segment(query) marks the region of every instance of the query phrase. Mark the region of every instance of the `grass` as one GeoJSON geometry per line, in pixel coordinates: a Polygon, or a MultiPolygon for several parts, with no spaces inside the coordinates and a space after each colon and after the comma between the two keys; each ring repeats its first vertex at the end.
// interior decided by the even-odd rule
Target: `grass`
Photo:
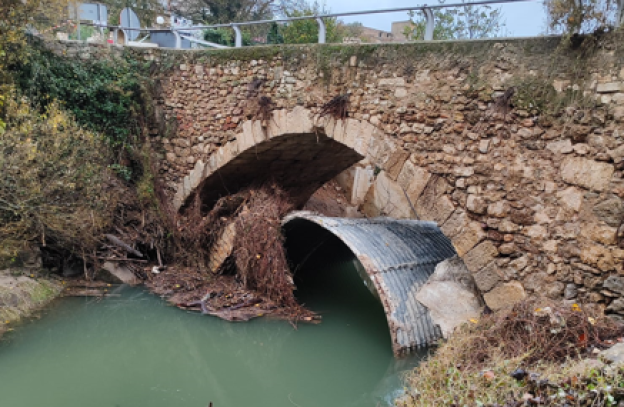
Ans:
{"type": "Polygon", "coordinates": [[[396,400],[397,407],[433,406],[501,406],[540,405],[551,406],[568,405],[615,406],[624,399],[624,366],[608,366],[597,360],[597,352],[593,351],[617,342],[622,336],[623,330],[608,321],[588,316],[583,310],[574,311],[584,318],[570,319],[569,307],[549,307],[550,313],[546,316],[541,308],[535,309],[536,303],[523,303],[506,312],[484,317],[475,324],[465,325],[436,350],[434,354],[406,377],[405,395],[396,400]],[[578,340],[567,340],[570,332],[577,332],[582,319],[587,319],[599,334],[595,342],[590,335],[581,333],[578,340]],[[530,330],[513,332],[526,338],[526,346],[517,346],[520,342],[515,338],[509,339],[510,323],[521,325],[514,319],[521,319],[530,330]],[[555,353],[533,339],[542,337],[550,344],[558,338],[565,338],[555,353]],[[563,328],[560,318],[552,319],[549,315],[567,315],[563,328]],[[532,317],[522,313],[527,309],[533,309],[532,317]],[[512,372],[517,372],[518,379],[511,376],[512,372]],[[491,342],[492,337],[499,338],[498,342],[491,342]]]}
{"type": "Polygon", "coordinates": [[[0,271],[0,335],[10,328],[10,324],[19,320],[45,305],[54,298],[61,292],[61,287],[55,283],[47,280],[37,279],[23,275],[18,276],[13,273],[0,271]]]}

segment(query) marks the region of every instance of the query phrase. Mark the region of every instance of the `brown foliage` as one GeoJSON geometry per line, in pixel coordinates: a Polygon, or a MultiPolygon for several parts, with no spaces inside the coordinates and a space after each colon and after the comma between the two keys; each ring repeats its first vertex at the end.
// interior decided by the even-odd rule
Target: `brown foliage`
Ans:
{"type": "Polygon", "coordinates": [[[319,114],[320,117],[330,116],[336,119],[344,119],[349,118],[348,111],[350,104],[349,97],[350,99],[350,95],[348,92],[347,94],[339,95],[335,97],[328,102],[323,105],[319,114]]]}
{"type": "Polygon", "coordinates": [[[624,335],[624,328],[607,317],[601,316],[592,317],[577,305],[571,307],[551,304],[546,308],[544,301],[526,301],[517,304],[510,310],[489,315],[483,318],[475,329],[475,335],[465,346],[460,358],[457,362],[466,367],[478,369],[489,363],[493,354],[492,349],[498,348],[497,354],[505,358],[513,358],[526,356],[525,361],[530,364],[541,361],[563,362],[568,358],[580,356],[594,347],[605,348],[605,342],[624,335]]]}

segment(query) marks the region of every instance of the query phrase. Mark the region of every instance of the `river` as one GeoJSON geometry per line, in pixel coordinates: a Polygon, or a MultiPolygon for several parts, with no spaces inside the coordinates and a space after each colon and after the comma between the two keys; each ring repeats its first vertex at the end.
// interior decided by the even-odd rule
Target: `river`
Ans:
{"type": "Polygon", "coordinates": [[[297,331],[287,322],[263,318],[244,323],[232,323],[170,307],[166,302],[142,289],[122,286],[113,290],[119,296],[98,300],[91,298],[60,298],[38,318],[21,324],[0,343],[0,407],[207,407],[211,401],[214,407],[363,407],[388,406],[403,387],[400,379],[402,372],[415,367],[422,355],[397,360],[392,356],[389,332],[382,307],[357,276],[352,257],[342,252],[315,257],[298,270],[299,298],[310,308],[322,314],[323,322],[317,325],[299,324],[297,331]]]}

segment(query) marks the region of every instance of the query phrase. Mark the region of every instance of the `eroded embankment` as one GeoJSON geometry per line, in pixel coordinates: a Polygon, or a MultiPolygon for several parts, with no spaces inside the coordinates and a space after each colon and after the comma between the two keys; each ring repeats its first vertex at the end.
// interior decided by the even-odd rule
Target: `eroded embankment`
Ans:
{"type": "Polygon", "coordinates": [[[60,294],[62,289],[60,284],[49,280],[35,278],[34,274],[25,274],[19,270],[2,270],[0,273],[0,336],[5,332],[10,329],[11,324],[29,315],[34,311],[44,306],[60,294]]]}

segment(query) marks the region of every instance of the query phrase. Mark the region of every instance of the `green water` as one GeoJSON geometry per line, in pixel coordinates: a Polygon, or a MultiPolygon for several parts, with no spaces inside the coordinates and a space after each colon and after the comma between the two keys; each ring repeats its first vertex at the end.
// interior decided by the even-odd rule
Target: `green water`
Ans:
{"type": "Polygon", "coordinates": [[[120,287],[114,291],[121,296],[102,300],[71,298],[59,300],[37,320],[22,324],[0,343],[0,407],[206,407],[212,401],[214,407],[290,407],[387,406],[401,389],[400,373],[416,365],[419,355],[398,361],[393,358],[387,324],[381,307],[358,278],[350,258],[341,258],[329,264],[311,263],[298,272],[301,300],[324,317],[320,325],[299,325],[298,331],[284,321],[260,319],[245,323],[232,323],[170,307],[162,300],[138,288],[120,287]]]}

